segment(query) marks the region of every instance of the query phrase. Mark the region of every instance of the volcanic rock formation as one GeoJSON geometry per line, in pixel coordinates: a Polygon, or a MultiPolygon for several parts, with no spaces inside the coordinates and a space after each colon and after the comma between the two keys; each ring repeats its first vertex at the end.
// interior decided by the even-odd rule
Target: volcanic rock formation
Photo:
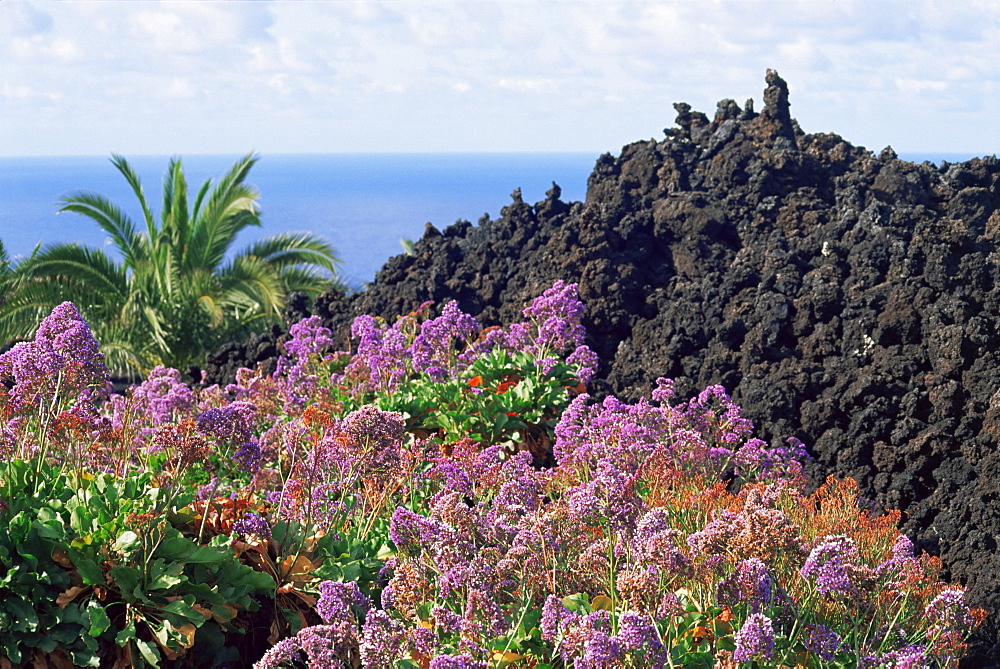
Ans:
{"type": "MultiPolygon", "coordinates": [[[[967,584],[971,602],[993,612],[975,638],[969,666],[994,666],[1000,656],[997,634],[1000,611],[1000,298],[1000,161],[995,157],[938,166],[900,161],[890,147],[876,155],[833,134],[804,134],[789,114],[787,85],[769,70],[762,112],[723,99],[713,119],[677,103],[677,125],[660,141],[639,141],[598,159],[589,180],[586,202],[563,203],[555,184],[546,199],[531,206],[516,192],[499,219],[457,223],[440,232],[430,224],[412,254],[392,257],[363,293],[327,293],[312,307],[345,343],[351,318],[364,312],[393,318],[426,301],[454,301],[486,325],[513,321],[529,301],[558,279],[578,282],[591,344],[603,366],[590,391],[634,400],[649,392],[657,375],[676,379],[679,396],[689,396],[709,384],[723,383],[766,439],[801,438],[815,457],[809,472],[817,485],[829,475],[854,477],[880,509],[903,509],[902,529],[922,548],[941,557],[950,578],[967,584]]],[[[224,348],[208,362],[208,378],[220,380],[271,356],[281,332],[224,348]]]]}

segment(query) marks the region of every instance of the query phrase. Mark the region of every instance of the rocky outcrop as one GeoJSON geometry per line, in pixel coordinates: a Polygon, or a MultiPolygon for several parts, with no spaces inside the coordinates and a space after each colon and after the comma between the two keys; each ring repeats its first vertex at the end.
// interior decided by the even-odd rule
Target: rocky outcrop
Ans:
{"type": "MultiPolygon", "coordinates": [[[[978,634],[970,667],[997,663],[997,621],[1000,617],[1000,320],[1000,162],[994,157],[938,166],[900,161],[889,147],[876,155],[833,134],[804,134],[790,115],[787,85],[769,70],[762,111],[724,99],[712,119],[678,103],[677,127],[666,130],[665,140],[631,143],[617,156],[601,155],[589,179],[586,202],[563,203],[556,185],[542,202],[526,204],[517,191],[499,219],[457,223],[441,231],[430,226],[412,253],[390,259],[367,290],[352,296],[329,292],[312,306],[343,339],[354,314],[371,313],[391,318],[427,301],[455,300],[487,325],[511,321],[525,303],[559,278],[577,282],[587,307],[586,326],[603,367],[591,390],[634,399],[649,392],[657,375],[674,378],[683,396],[715,382],[728,387],[765,439],[801,438],[816,457],[809,470],[817,483],[829,474],[854,477],[879,507],[903,509],[903,528],[922,548],[941,556],[950,577],[968,585],[972,602],[995,612],[978,634]]],[[[222,378],[237,364],[230,355],[227,368],[209,365],[210,376],[222,378]]]]}

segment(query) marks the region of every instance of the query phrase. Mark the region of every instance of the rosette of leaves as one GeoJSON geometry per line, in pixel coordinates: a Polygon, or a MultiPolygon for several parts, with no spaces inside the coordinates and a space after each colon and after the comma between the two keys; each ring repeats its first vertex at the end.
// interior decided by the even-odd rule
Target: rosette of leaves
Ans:
{"type": "MultiPolygon", "coordinates": [[[[5,636],[5,654],[14,662],[22,662],[31,647],[47,652],[64,652],[77,666],[104,666],[126,657],[132,666],[159,666],[165,660],[175,660],[197,646],[193,658],[211,658],[204,667],[239,659],[234,649],[226,650],[227,637],[243,634],[236,620],[240,612],[257,610],[260,598],[273,598],[274,581],[236,560],[230,550],[228,537],[214,537],[206,546],[197,543],[174,527],[163,512],[165,492],[153,484],[149,473],[117,479],[107,474],[63,474],[47,470],[53,477],[35,502],[22,503],[5,539],[16,550],[0,550],[12,586],[16,579],[20,603],[13,597],[3,597],[9,628],[19,634],[5,636]],[[27,572],[36,574],[36,584],[27,583],[27,572]]],[[[7,489],[16,495],[18,467],[8,467],[7,489]]]]}
{"type": "Polygon", "coordinates": [[[540,368],[531,354],[495,349],[477,359],[457,378],[437,379],[422,375],[394,392],[377,398],[379,406],[384,409],[403,412],[409,416],[408,426],[411,430],[435,435],[445,442],[469,438],[487,445],[510,442],[542,459],[547,456],[556,422],[578,388],[577,368],[560,361],[547,370],[540,368]]]}
{"type": "Polygon", "coordinates": [[[72,495],[63,476],[47,465],[41,465],[40,474],[52,483],[46,490],[35,491],[36,466],[21,459],[6,461],[0,481],[0,616],[0,656],[15,664],[56,656],[77,666],[99,666],[101,639],[108,626],[103,606],[88,599],[65,601],[60,595],[72,587],[73,576],[67,569],[68,529],[64,520],[65,503],[72,495]]]}
{"type": "Polygon", "coordinates": [[[231,545],[241,561],[271,579],[275,588],[275,615],[269,622],[267,641],[268,646],[294,635],[303,628],[320,622],[316,610],[319,583],[326,581],[357,582],[361,592],[376,601],[380,598],[381,586],[378,582],[378,576],[390,551],[386,543],[387,521],[379,521],[368,535],[362,537],[322,532],[304,523],[280,520],[270,527],[270,536],[237,532],[231,545]]]}

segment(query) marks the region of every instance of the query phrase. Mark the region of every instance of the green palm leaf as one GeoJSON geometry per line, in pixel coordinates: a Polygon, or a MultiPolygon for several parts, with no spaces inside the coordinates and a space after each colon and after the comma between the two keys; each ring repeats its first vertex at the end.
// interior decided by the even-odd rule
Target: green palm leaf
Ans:
{"type": "Polygon", "coordinates": [[[238,233],[247,227],[260,225],[256,204],[259,193],[252,187],[243,183],[248,173],[258,159],[251,152],[238,161],[209,193],[193,226],[190,265],[214,269],[220,265],[238,233]]]}
{"type": "Polygon", "coordinates": [[[102,195],[91,193],[78,193],[60,200],[64,203],[57,213],[70,212],[80,214],[92,219],[110,236],[113,243],[121,252],[127,264],[135,264],[148,254],[148,243],[137,231],[134,224],[125,212],[119,207],[102,195]]]}
{"type": "Polygon", "coordinates": [[[140,179],[135,171],[128,163],[125,158],[113,153],[111,162],[126,179],[133,191],[140,205],[147,230],[147,235],[150,241],[156,237],[156,225],[144,194],[140,179]]]}
{"type": "Polygon", "coordinates": [[[81,214],[97,223],[121,253],[121,261],[97,249],[66,243],[38,249],[14,267],[0,243],[0,345],[32,336],[38,322],[63,300],[73,300],[91,326],[114,373],[128,376],[146,372],[158,363],[179,368],[203,363],[204,355],[230,336],[279,320],[289,290],[302,290],[315,294],[340,281],[336,277],[337,258],[331,245],[311,233],[285,233],[259,240],[224,264],[237,235],[249,225],[260,225],[256,189],[244,182],[258,157],[251,153],[241,158],[215,185],[210,179],[201,186],[191,208],[181,160],[171,159],[163,184],[162,208],[158,223],[149,208],[139,178],[125,158],[114,154],[111,161],[129,184],[140,205],[146,230],[141,231],[120,206],[99,194],[79,193],[65,197],[60,211],[81,214]]]}
{"type": "MultiPolygon", "coordinates": [[[[25,279],[42,281],[56,279],[56,283],[71,286],[89,295],[103,295],[124,300],[127,296],[129,283],[125,267],[117,263],[100,249],[90,248],[71,243],[48,246],[22,262],[19,267],[19,272],[25,279]]],[[[63,294],[63,300],[71,300],[74,296],[70,294],[63,294]]]]}
{"type": "Polygon", "coordinates": [[[314,234],[306,232],[287,232],[256,240],[248,246],[242,255],[254,255],[280,268],[298,265],[311,265],[324,268],[330,272],[331,276],[336,272],[336,265],[342,262],[337,258],[335,249],[327,242],[314,234]]]}

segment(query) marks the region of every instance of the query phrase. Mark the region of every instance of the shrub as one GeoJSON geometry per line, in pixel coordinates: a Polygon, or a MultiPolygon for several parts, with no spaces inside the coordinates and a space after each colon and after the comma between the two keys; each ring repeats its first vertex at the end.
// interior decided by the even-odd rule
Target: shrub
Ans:
{"type": "Polygon", "coordinates": [[[244,369],[232,386],[191,391],[164,367],[122,396],[110,396],[97,344],[71,305],[64,305],[42,324],[35,339],[0,356],[0,427],[5,457],[0,464],[0,498],[5,530],[0,530],[0,629],[4,656],[12,663],[69,661],[85,667],[117,662],[191,667],[257,662],[257,666],[429,667],[894,666],[954,666],[985,612],[967,607],[962,588],[940,581],[940,562],[921,554],[897,531],[898,512],[876,515],[858,498],[857,483],[832,479],[811,495],[805,490],[805,447],[795,439],[774,446],[753,438],[753,426],[720,386],[679,402],[670,380],[660,379],[651,396],[631,405],[610,396],[596,403],[585,391],[597,361],[584,344],[576,287],[560,282],[524,310],[525,321],[486,331],[450,303],[433,319],[422,309],[389,325],[371,317],[356,320],[352,352],[330,352],[331,336],[314,317],[297,324],[274,375],[244,369]]]}

